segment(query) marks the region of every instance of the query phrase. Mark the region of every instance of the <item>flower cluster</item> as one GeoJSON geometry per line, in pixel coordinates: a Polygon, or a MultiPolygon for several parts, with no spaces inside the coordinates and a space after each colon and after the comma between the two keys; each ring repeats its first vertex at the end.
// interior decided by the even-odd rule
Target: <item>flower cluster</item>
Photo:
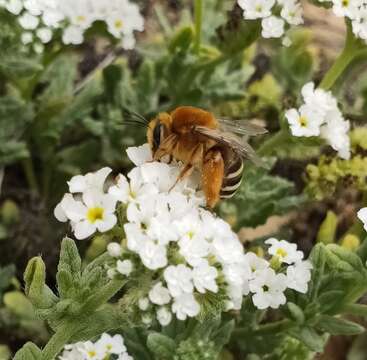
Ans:
{"type": "Polygon", "coordinates": [[[358,218],[362,221],[364,225],[364,228],[367,232],[367,207],[360,209],[358,213],[358,218]]]}
{"type": "Polygon", "coordinates": [[[307,137],[320,136],[328,142],[338,153],[341,158],[346,159],[350,159],[350,142],[349,133],[350,125],[349,121],[345,120],[341,112],[338,107],[337,101],[330,92],[325,91],[321,89],[315,89],[314,83],[307,83],[302,89],[302,93],[304,104],[298,109],[290,109],[285,114],[291,129],[292,135],[300,137],[301,136],[307,137]]]}
{"type": "MultiPolygon", "coordinates": [[[[244,18],[250,20],[261,19],[262,31],[262,36],[265,38],[279,38],[283,36],[288,28],[292,26],[303,24],[303,10],[301,4],[298,0],[238,0],[238,4],[244,11],[244,18]]],[[[284,45],[289,45],[290,42],[289,38],[285,37],[283,40],[284,45]]]]}
{"type": "Polygon", "coordinates": [[[127,149],[128,155],[136,166],[127,176],[118,175],[114,184],[106,187],[106,179],[112,169],[104,168],[95,173],[74,177],[68,182],[69,190],[55,210],[55,216],[61,221],[70,221],[75,235],[79,239],[84,239],[96,232],[105,232],[117,226],[126,236],[121,244],[113,242],[108,245],[110,260],[106,265],[109,278],[118,277],[135,278],[147,273],[150,282],[145,294],[141,296],[136,306],[143,312],[142,321],[148,325],[155,319],[163,326],[169,325],[174,314],[180,320],[197,316],[204,311],[206,298],[219,304],[223,311],[241,308],[243,296],[251,296],[255,305],[260,309],[277,308],[286,302],[284,291],[289,288],[306,293],[311,267],[307,261],[302,261],[303,253],[297,250],[296,245],[274,239],[268,239],[270,262],[252,253],[245,253],[243,247],[238,238],[227,223],[204,208],[205,199],[198,187],[199,181],[197,174],[176,184],[176,180],[181,168],[179,164],[173,163],[154,162],[148,145],[127,149]]]}
{"type": "Polygon", "coordinates": [[[136,4],[131,3],[129,0],[111,0],[107,1],[99,0],[65,0],[61,1],[53,0],[1,0],[0,5],[5,7],[8,11],[18,16],[18,21],[20,25],[24,30],[22,37],[22,42],[26,45],[33,43],[35,51],[42,51],[43,45],[49,43],[61,28],[63,43],[77,45],[82,43],[84,39],[84,34],[95,22],[99,21],[105,23],[110,34],[118,39],[122,39],[122,45],[125,49],[129,49],[133,48],[135,44],[134,31],[144,31],[144,21],[136,4]]]}
{"type": "Polygon", "coordinates": [[[82,342],[70,345],[66,345],[63,353],[59,356],[59,360],[110,360],[114,359],[119,360],[133,360],[133,358],[128,354],[125,346],[123,337],[120,335],[111,336],[105,333],[101,337],[98,341],[94,342],[90,341],[82,342]]]}
{"type": "Polygon", "coordinates": [[[332,3],[332,9],[335,15],[339,17],[346,17],[352,22],[352,26],[355,36],[367,41],[367,2],[364,0],[318,0],[322,2],[332,3]]]}

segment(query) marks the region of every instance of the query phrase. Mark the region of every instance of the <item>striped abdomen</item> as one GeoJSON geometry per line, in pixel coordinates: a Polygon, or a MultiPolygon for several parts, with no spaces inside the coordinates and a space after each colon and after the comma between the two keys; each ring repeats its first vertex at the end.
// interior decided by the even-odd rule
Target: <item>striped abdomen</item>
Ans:
{"type": "Polygon", "coordinates": [[[220,194],[220,197],[224,199],[232,197],[236,192],[241,185],[244,167],[243,159],[239,156],[235,156],[230,163],[225,169],[225,172],[222,186],[220,194]]]}

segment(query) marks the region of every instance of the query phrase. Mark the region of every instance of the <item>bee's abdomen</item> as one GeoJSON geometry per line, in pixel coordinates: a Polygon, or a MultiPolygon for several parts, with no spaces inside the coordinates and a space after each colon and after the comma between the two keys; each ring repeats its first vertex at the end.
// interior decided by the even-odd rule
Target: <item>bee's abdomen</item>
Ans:
{"type": "Polygon", "coordinates": [[[221,190],[220,197],[224,199],[232,197],[236,192],[240,186],[242,181],[242,177],[244,168],[243,159],[238,156],[234,160],[226,170],[225,168],[225,173],[221,190]]]}

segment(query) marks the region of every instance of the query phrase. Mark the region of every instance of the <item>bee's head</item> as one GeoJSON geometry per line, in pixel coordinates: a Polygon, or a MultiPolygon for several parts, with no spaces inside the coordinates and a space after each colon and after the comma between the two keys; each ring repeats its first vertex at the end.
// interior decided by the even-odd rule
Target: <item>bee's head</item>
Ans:
{"type": "Polygon", "coordinates": [[[171,130],[171,118],[169,114],[165,113],[161,113],[149,123],[148,128],[147,134],[147,138],[153,153],[155,153],[163,141],[169,134],[171,130]]]}

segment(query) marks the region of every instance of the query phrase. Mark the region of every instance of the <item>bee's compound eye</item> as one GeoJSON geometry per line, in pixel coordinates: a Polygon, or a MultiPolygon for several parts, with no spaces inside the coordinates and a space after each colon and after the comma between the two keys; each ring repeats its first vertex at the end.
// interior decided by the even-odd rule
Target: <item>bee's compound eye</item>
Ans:
{"type": "Polygon", "coordinates": [[[159,124],[157,124],[154,129],[153,132],[153,143],[154,151],[158,149],[159,147],[160,146],[162,133],[163,125],[159,124]]]}

